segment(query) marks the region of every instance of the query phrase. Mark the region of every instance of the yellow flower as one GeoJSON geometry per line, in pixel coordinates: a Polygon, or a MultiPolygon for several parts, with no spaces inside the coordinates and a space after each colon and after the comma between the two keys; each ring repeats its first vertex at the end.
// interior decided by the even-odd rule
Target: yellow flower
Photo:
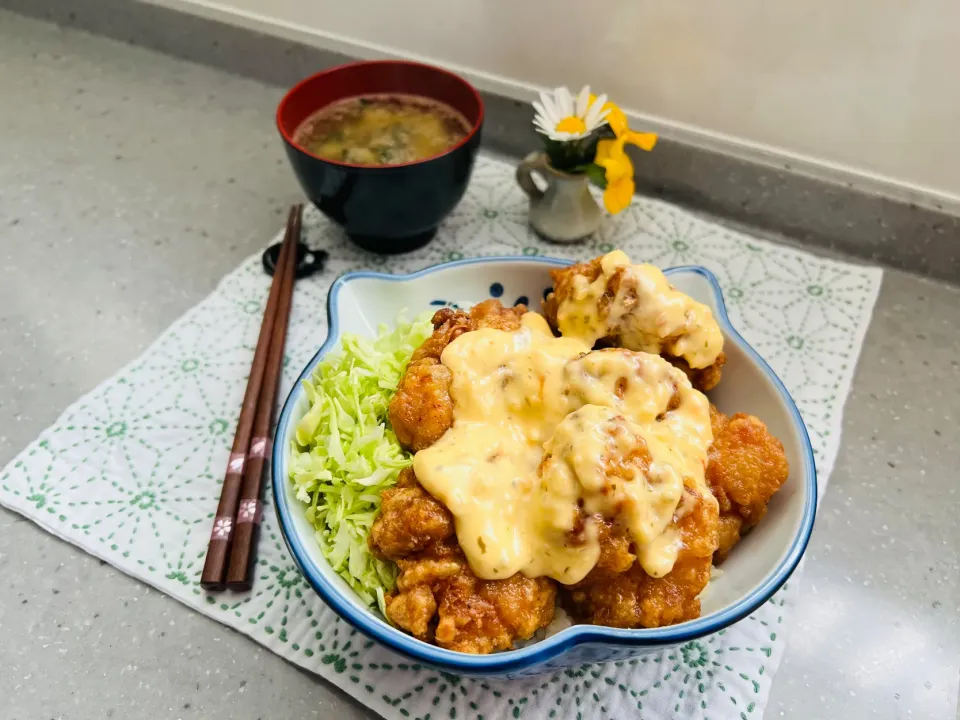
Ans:
{"type": "Polygon", "coordinates": [[[612,102],[608,102],[602,107],[608,111],[606,119],[610,127],[618,138],[625,132],[629,131],[628,123],[625,112],[612,102]]]}
{"type": "Polygon", "coordinates": [[[607,120],[616,135],[616,139],[605,139],[598,142],[594,163],[603,168],[605,173],[606,187],[604,193],[604,204],[609,213],[615,214],[620,212],[630,205],[635,188],[633,163],[625,151],[625,145],[629,143],[647,151],[653,150],[658,138],[655,133],[634,132],[629,129],[624,112],[611,103],[606,103],[604,109],[608,110],[607,120]]]}
{"type": "Polygon", "coordinates": [[[603,139],[598,142],[595,163],[604,168],[607,184],[614,182],[624,177],[633,177],[633,166],[631,161],[624,151],[624,145],[622,140],[603,139]]]}
{"type": "Polygon", "coordinates": [[[655,146],[658,140],[658,136],[656,133],[640,132],[634,132],[627,129],[623,134],[626,142],[634,145],[646,151],[651,151],[655,146]]]}
{"type": "MultiPolygon", "coordinates": [[[[611,101],[607,101],[601,106],[601,111],[606,113],[605,120],[617,138],[627,133],[633,138],[626,141],[648,151],[656,144],[657,135],[653,133],[636,133],[630,130],[627,117],[621,108],[611,101]]],[[[591,94],[588,101],[592,104],[597,98],[591,94]]]]}
{"type": "Polygon", "coordinates": [[[624,151],[625,137],[620,137],[615,140],[607,139],[602,140],[598,143],[595,163],[604,169],[605,173],[606,185],[603,198],[605,207],[609,213],[615,214],[620,212],[629,206],[635,187],[633,178],[634,168],[631,160],[624,151]]]}
{"type": "Polygon", "coordinates": [[[616,214],[627,208],[631,203],[635,190],[635,185],[633,177],[619,179],[613,183],[608,183],[603,196],[604,205],[607,211],[612,214],[616,214]]]}
{"type": "MultiPolygon", "coordinates": [[[[608,101],[602,104],[601,111],[606,113],[605,120],[618,138],[624,131],[629,130],[627,119],[623,111],[612,101],[608,101]]],[[[590,94],[589,101],[591,105],[597,100],[597,96],[590,94]]]]}

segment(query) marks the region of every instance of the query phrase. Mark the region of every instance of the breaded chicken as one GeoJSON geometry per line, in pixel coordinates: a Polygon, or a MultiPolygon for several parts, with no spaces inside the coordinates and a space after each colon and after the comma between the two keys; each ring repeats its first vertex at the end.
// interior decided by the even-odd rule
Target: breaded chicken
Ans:
{"type": "Polygon", "coordinates": [[[568,587],[575,590],[586,590],[593,586],[609,583],[613,579],[630,569],[634,564],[637,558],[633,551],[633,541],[622,528],[616,527],[611,520],[603,520],[598,526],[598,540],[600,548],[600,553],[596,563],[589,573],[579,582],[568,587]]]}
{"type": "Polygon", "coordinates": [[[582,587],[578,586],[569,593],[574,606],[582,620],[595,624],[624,628],[654,628],[694,619],[700,616],[700,594],[710,578],[711,558],[691,556],[677,561],[672,571],[662,578],[652,578],[636,562],[627,571],[602,582],[591,583],[582,587]]]}
{"type": "Polygon", "coordinates": [[[369,546],[384,557],[396,560],[417,553],[434,544],[452,537],[455,531],[452,517],[446,507],[426,492],[417,481],[412,468],[401,470],[396,486],[383,492],[381,510],[369,536],[369,546]]]}
{"type": "Polygon", "coordinates": [[[679,534],[680,549],[672,570],[663,577],[655,578],[646,573],[633,554],[631,541],[620,528],[608,522],[601,525],[599,535],[601,552],[597,564],[583,580],[571,587],[569,596],[579,616],[586,622],[623,628],[658,627],[697,618],[700,613],[699,596],[709,581],[711,560],[718,544],[718,510],[716,501],[689,485],[684,487],[684,496],[674,515],[674,526],[679,534]]]}
{"type": "Polygon", "coordinates": [[[409,364],[388,409],[389,419],[399,442],[403,447],[415,452],[428,447],[437,441],[453,423],[453,402],[449,394],[452,377],[450,370],[433,357],[425,357],[409,364]]]}
{"type": "Polygon", "coordinates": [[[440,361],[441,354],[448,344],[465,332],[482,328],[488,328],[512,331],[520,328],[520,317],[528,310],[522,304],[507,309],[497,300],[487,300],[473,307],[469,312],[447,308],[437,311],[433,317],[434,333],[414,353],[389,407],[389,420],[401,445],[415,452],[430,446],[440,438],[453,423],[453,402],[448,394],[452,378],[451,373],[440,361]]]}
{"type": "MultiPolygon", "coordinates": [[[[644,294],[639,287],[637,278],[621,268],[610,276],[604,293],[596,299],[595,311],[598,319],[607,325],[607,333],[597,339],[597,347],[622,347],[627,349],[658,353],[685,372],[696,389],[706,392],[714,388],[720,381],[721,370],[727,359],[721,350],[712,363],[704,367],[692,368],[686,359],[670,353],[668,349],[682,343],[684,334],[697,329],[696,325],[677,331],[676,335],[661,335],[660,329],[639,320],[644,294]],[[618,296],[627,309],[624,315],[616,321],[608,319],[611,306],[618,296]]],[[[603,275],[602,256],[590,261],[551,271],[554,287],[543,303],[543,312],[551,326],[558,331],[560,306],[574,297],[576,286],[592,283],[603,275]]]]}
{"type": "Polygon", "coordinates": [[[694,388],[703,392],[707,392],[715,388],[721,380],[722,369],[726,362],[726,355],[721,350],[714,363],[704,368],[698,369],[691,368],[687,362],[680,358],[666,357],[669,362],[686,374],[694,388]]]}
{"type": "MultiPolygon", "coordinates": [[[[381,512],[370,531],[369,546],[378,555],[396,562],[400,571],[396,589],[386,596],[386,613],[391,622],[420,639],[449,649],[471,653],[487,653],[511,648],[517,640],[527,639],[552,621],[559,586],[580,621],[622,628],[656,627],[692,620],[700,615],[700,595],[709,581],[711,564],[722,560],[743,534],[762,518],[769,500],[787,478],[788,467],[782,446],[756,417],[740,414],[728,417],[710,405],[710,419],[713,436],[706,471],[707,486],[687,480],[672,522],[679,553],[671,571],[660,578],[649,575],[640,564],[632,538],[613,521],[581,513],[580,529],[589,521],[598,522],[600,555],[595,567],[579,582],[567,588],[546,577],[531,579],[519,573],[501,581],[477,579],[457,541],[453,517],[447,508],[420,485],[411,468],[402,472],[395,487],[384,492],[381,512]]],[[[506,308],[492,299],[468,311],[442,309],[433,316],[434,332],[414,354],[389,409],[390,421],[402,445],[415,452],[431,446],[453,423],[453,402],[450,396],[451,372],[439,361],[445,348],[461,334],[482,328],[517,330],[526,307],[506,308]]],[[[557,303],[569,292],[577,273],[592,281],[601,275],[600,259],[554,273],[555,291],[545,303],[545,312],[556,327],[557,303]]],[[[712,365],[694,369],[683,359],[664,355],[701,390],[710,390],[718,383],[725,358],[721,351],[712,365]]],[[[600,340],[599,345],[619,345],[623,339],[615,335],[600,340]]],[[[630,463],[630,457],[611,464],[611,473],[630,463]]],[[[673,399],[665,412],[676,409],[673,399]]]]}
{"type": "Polygon", "coordinates": [[[680,534],[681,548],[672,571],[662,578],[650,577],[635,560],[630,540],[614,525],[606,522],[600,529],[601,554],[596,566],[581,582],[571,587],[569,593],[573,606],[583,621],[618,627],[656,627],[697,618],[700,613],[699,596],[709,580],[711,564],[721,562],[744,533],[761,520],[770,499],[788,477],[788,466],[782,445],[756,417],[741,414],[728,417],[711,405],[711,421],[715,440],[710,449],[706,478],[716,502],[702,498],[694,488],[687,486],[673,522],[680,534]]]}
{"type": "Polygon", "coordinates": [[[601,256],[587,262],[574,264],[564,268],[549,271],[554,284],[555,285],[542,304],[543,313],[552,327],[557,328],[557,319],[560,303],[573,295],[575,279],[580,276],[588,283],[593,282],[602,275],[601,256]]]}
{"type": "Polygon", "coordinates": [[[421,487],[410,468],[402,472],[396,487],[383,492],[381,512],[372,528],[368,541],[373,551],[396,562],[400,570],[396,589],[386,596],[386,613],[391,622],[424,641],[434,641],[442,647],[469,653],[485,653],[511,648],[516,640],[529,638],[539,629],[550,623],[554,615],[556,584],[548,578],[529,579],[519,574],[503,580],[484,581],[474,575],[456,541],[452,514],[421,487]]]}
{"type": "Polygon", "coordinates": [[[720,506],[720,540],[715,559],[717,563],[721,562],[745,532],[757,524],[765,513],[768,502],[788,478],[789,465],[781,442],[769,432],[763,422],[754,416],[738,413],[729,418],[711,406],[711,421],[714,439],[709,451],[706,479],[720,506]]]}
{"type": "Polygon", "coordinates": [[[684,494],[674,514],[674,525],[679,533],[681,547],[678,557],[711,557],[717,548],[719,540],[719,510],[718,503],[711,495],[710,491],[705,487],[697,488],[688,483],[684,488],[684,494]]]}
{"type": "Polygon", "coordinates": [[[438,593],[440,600],[435,638],[439,646],[462,652],[481,654],[512,648],[515,641],[530,638],[538,630],[553,621],[555,608],[556,584],[548,578],[530,579],[519,573],[504,580],[487,581],[478,579],[466,568],[446,583],[438,593]]]}

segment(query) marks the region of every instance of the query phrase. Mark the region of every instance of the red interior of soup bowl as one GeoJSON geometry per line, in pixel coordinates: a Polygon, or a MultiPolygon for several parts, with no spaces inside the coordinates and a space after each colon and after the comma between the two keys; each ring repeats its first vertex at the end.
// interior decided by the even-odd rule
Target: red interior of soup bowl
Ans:
{"type": "MultiPolygon", "coordinates": [[[[360,165],[318,157],[294,140],[294,133],[304,120],[318,110],[332,103],[349,98],[373,94],[392,93],[416,95],[443,102],[459,112],[471,124],[471,130],[464,138],[440,155],[452,152],[469,141],[480,129],[484,115],[483,103],[477,90],[459,76],[437,67],[408,61],[384,60],[351,63],[320,72],[303,80],[288,91],[278,106],[277,125],[285,140],[303,152],[334,165],[369,168],[378,166],[360,165]]],[[[432,159],[426,158],[411,163],[395,164],[390,167],[414,164],[432,159]]]]}

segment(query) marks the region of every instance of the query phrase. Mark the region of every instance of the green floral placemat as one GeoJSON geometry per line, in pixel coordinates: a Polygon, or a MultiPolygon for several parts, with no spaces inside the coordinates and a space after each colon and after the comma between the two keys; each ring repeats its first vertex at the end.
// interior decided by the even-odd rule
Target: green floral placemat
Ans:
{"type": "MultiPolygon", "coordinates": [[[[0,501],[49,530],[331,681],[388,718],[551,718],[612,717],[755,718],[761,716],[781,654],[795,583],[789,583],[752,616],[716,635],[631,661],[587,666],[534,679],[486,682],[459,678],[408,662],[359,635],[330,611],[305,583],[288,556],[271,508],[264,515],[256,586],[249,593],[210,595],[199,587],[203,558],[268,288],[258,257],[252,257],[222,281],[214,293],[170,327],[141,357],[79,401],[0,473],[0,501]]],[[[534,237],[526,226],[526,198],[514,185],[512,165],[481,157],[467,196],[433,243],[416,253],[396,258],[376,257],[353,248],[315,211],[304,218],[309,243],[332,253],[325,275],[297,283],[281,398],[326,336],[325,297],[331,280],[344,271],[368,268],[399,272],[475,255],[552,255],[583,260],[621,246],[636,260],[660,265],[703,264],[715,273],[723,287],[732,322],[777,371],[797,401],[813,440],[822,492],[837,452],[843,406],[882,276],[879,270],[831,261],[734,233],[662,202],[638,199],[629,210],[608,221],[596,238],[574,246],[551,246],[534,237]]]]}

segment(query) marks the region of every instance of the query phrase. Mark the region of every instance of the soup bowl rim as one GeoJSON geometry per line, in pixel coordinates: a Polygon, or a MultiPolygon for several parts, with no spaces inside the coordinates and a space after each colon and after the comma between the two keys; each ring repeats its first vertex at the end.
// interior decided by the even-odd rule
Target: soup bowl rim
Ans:
{"type": "MultiPolygon", "coordinates": [[[[449,155],[469,144],[481,130],[485,117],[485,108],[482,98],[476,88],[462,77],[446,69],[430,64],[407,60],[391,60],[387,59],[350,62],[331,67],[304,78],[286,92],[277,107],[275,119],[278,130],[286,143],[298,151],[316,160],[336,166],[361,171],[378,171],[399,169],[424,164],[449,155]],[[376,165],[352,163],[319,156],[294,140],[293,133],[288,132],[283,121],[285,109],[289,100],[318,78],[332,75],[350,68],[365,67],[375,67],[397,66],[418,67],[438,74],[445,75],[460,83],[474,95],[479,109],[476,121],[472,123],[469,131],[461,140],[442,152],[425,158],[401,163],[376,165]]],[[[362,94],[348,95],[338,98],[333,102],[338,102],[364,96],[362,94]]],[[[442,102],[426,93],[413,93],[431,100],[442,102]]],[[[322,105],[313,109],[310,113],[315,113],[328,105],[322,105]]]]}

